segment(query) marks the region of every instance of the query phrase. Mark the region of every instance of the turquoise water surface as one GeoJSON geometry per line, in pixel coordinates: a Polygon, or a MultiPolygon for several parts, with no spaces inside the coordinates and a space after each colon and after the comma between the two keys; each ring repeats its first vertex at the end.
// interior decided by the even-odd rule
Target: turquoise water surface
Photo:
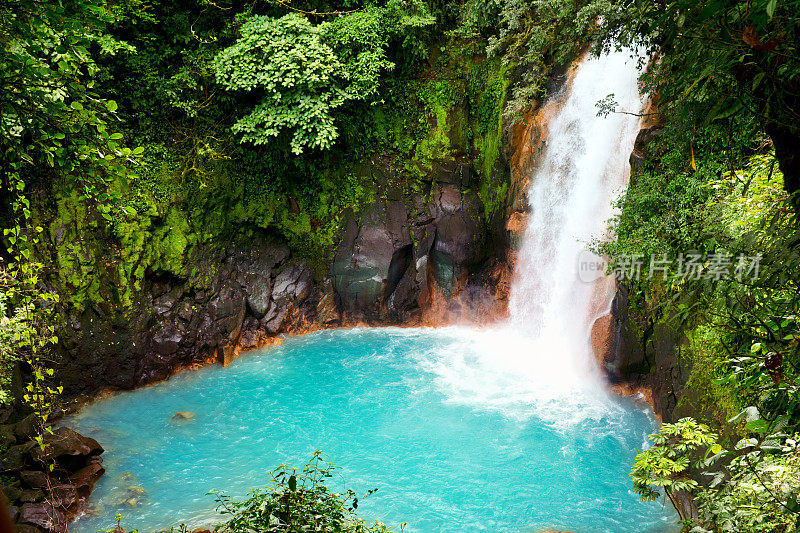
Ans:
{"type": "Polygon", "coordinates": [[[576,532],[674,532],[675,514],[661,503],[643,503],[633,494],[628,476],[631,460],[657,425],[643,404],[624,398],[580,400],[581,391],[555,391],[527,376],[539,375],[536,368],[517,369],[505,358],[512,344],[491,355],[503,341],[465,328],[419,329],[358,329],[321,332],[286,340],[282,346],[244,354],[225,369],[214,365],[178,375],[164,383],[95,401],[63,423],[98,440],[105,448],[104,461],[107,471],[90,498],[95,515],[82,517],[71,526],[75,532],[92,533],[112,525],[115,513],[123,514],[123,527],[145,533],[183,523],[196,527],[217,521],[210,489],[224,489],[237,497],[268,483],[270,470],[282,463],[301,465],[319,448],[341,468],[332,484],[361,493],[376,487],[379,492],[359,502],[360,515],[396,526],[406,521],[406,531],[426,533],[476,531],[534,532],[549,528],[576,532]],[[177,410],[194,412],[192,420],[172,421],[177,410]]]}

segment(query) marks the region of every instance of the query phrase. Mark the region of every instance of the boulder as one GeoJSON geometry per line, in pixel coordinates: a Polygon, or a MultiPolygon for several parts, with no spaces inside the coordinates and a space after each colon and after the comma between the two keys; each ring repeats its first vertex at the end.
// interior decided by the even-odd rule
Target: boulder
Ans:
{"type": "Polygon", "coordinates": [[[91,492],[95,484],[106,471],[99,463],[92,462],[69,477],[69,481],[75,488],[79,497],[85,500],[91,492]]]}
{"type": "Polygon", "coordinates": [[[32,413],[25,418],[14,425],[14,434],[18,442],[24,442],[32,439],[41,433],[42,423],[41,419],[36,413],[32,413]]]}
{"type": "Polygon", "coordinates": [[[340,314],[336,302],[335,293],[333,289],[333,285],[331,279],[326,279],[323,285],[323,293],[316,306],[317,316],[320,323],[325,325],[332,324],[340,320],[340,314]]]}
{"type": "Polygon", "coordinates": [[[158,315],[166,315],[174,308],[176,303],[183,293],[182,287],[176,287],[168,292],[157,297],[153,301],[153,311],[158,315]]]}
{"type": "Polygon", "coordinates": [[[60,509],[64,510],[77,511],[78,506],[82,503],[81,499],[75,486],[71,484],[60,484],[52,487],[48,500],[50,501],[60,509]]]}
{"type": "Polygon", "coordinates": [[[258,319],[262,318],[269,307],[271,295],[272,295],[270,278],[255,274],[246,274],[244,277],[244,289],[246,293],[246,301],[248,308],[253,316],[258,319]]]}
{"type": "Polygon", "coordinates": [[[157,326],[153,336],[153,347],[158,354],[163,355],[168,355],[173,354],[177,351],[186,335],[187,331],[183,322],[168,318],[157,326]]]}
{"type": "Polygon", "coordinates": [[[43,502],[41,503],[27,503],[21,506],[20,510],[19,521],[21,523],[35,526],[54,533],[66,533],[66,520],[63,514],[50,503],[43,502]]]}
{"type": "Polygon", "coordinates": [[[22,491],[19,487],[10,485],[0,487],[8,502],[13,503],[19,501],[22,496],[22,491]]]}
{"type": "Polygon", "coordinates": [[[40,528],[29,524],[23,524],[19,523],[15,525],[16,533],[41,533],[44,531],[40,528]]]}
{"type": "Polygon", "coordinates": [[[6,449],[15,444],[16,440],[16,436],[14,434],[14,425],[0,425],[0,449],[6,449]]]}
{"type": "Polygon", "coordinates": [[[238,285],[229,282],[224,284],[219,293],[209,301],[208,308],[212,317],[215,321],[215,329],[218,331],[216,340],[217,345],[226,343],[237,340],[246,314],[246,303],[244,293],[238,285]]]}
{"type": "Polygon", "coordinates": [[[34,442],[26,442],[28,443],[13,446],[4,453],[2,457],[2,470],[6,472],[15,471],[19,471],[25,467],[30,451],[37,444],[34,442]]]}
{"type": "Polygon", "coordinates": [[[55,461],[61,466],[69,470],[76,470],[85,465],[90,457],[103,453],[103,449],[96,440],[82,435],[69,428],[63,427],[57,429],[51,434],[46,434],[43,438],[44,450],[37,446],[30,451],[34,460],[44,465],[55,461]]]}
{"type": "Polygon", "coordinates": [[[38,470],[27,470],[19,472],[19,475],[23,483],[28,487],[35,489],[47,489],[50,484],[49,476],[45,472],[38,470]]]}
{"type": "Polygon", "coordinates": [[[23,503],[37,502],[45,500],[45,493],[41,490],[28,490],[22,492],[21,496],[19,501],[23,503]]]}
{"type": "Polygon", "coordinates": [[[272,294],[273,299],[279,303],[291,301],[298,303],[307,297],[311,288],[311,271],[305,264],[298,262],[294,262],[289,264],[279,272],[275,279],[272,294]]]}
{"type": "Polygon", "coordinates": [[[272,301],[270,308],[267,312],[262,322],[267,332],[271,334],[276,334],[281,330],[288,311],[288,306],[286,301],[281,304],[272,301]]]}
{"type": "Polygon", "coordinates": [[[245,319],[239,339],[238,346],[245,349],[255,348],[260,344],[262,337],[262,332],[258,323],[252,316],[245,319]]]}
{"type": "Polygon", "coordinates": [[[331,269],[331,279],[344,311],[356,311],[371,317],[380,317],[382,306],[390,296],[405,272],[405,268],[398,268],[398,261],[405,261],[409,252],[413,248],[409,226],[409,216],[403,202],[398,200],[377,201],[358,221],[354,216],[349,217],[341,242],[336,251],[331,269]]]}

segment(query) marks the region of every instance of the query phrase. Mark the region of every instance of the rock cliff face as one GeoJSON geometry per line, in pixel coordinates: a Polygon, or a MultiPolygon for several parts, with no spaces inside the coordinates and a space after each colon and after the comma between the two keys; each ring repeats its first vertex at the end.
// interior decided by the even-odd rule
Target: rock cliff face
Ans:
{"type": "Polygon", "coordinates": [[[298,327],[318,315],[312,301],[319,300],[321,289],[314,285],[311,271],[304,263],[293,260],[287,247],[257,237],[218,248],[199,248],[190,260],[193,276],[189,279],[154,276],[147,280],[131,311],[123,311],[109,307],[91,306],[72,321],[71,330],[64,338],[60,372],[69,393],[93,393],[105,388],[129,388],[166,378],[178,369],[214,360],[225,362],[230,360],[239,346],[255,346],[263,335],[274,335],[298,327]]]}
{"type": "Polygon", "coordinates": [[[451,183],[433,183],[427,198],[417,194],[407,202],[400,195],[374,203],[360,219],[350,218],[332,264],[330,277],[343,313],[369,320],[406,322],[417,319],[437,287],[448,297],[462,290],[469,275],[479,270],[487,255],[485,243],[502,239],[503,235],[490,235],[481,223],[483,205],[475,193],[451,183]]]}
{"type": "MultiPolygon", "coordinates": [[[[486,217],[485,206],[463,165],[448,160],[429,168],[428,190],[409,192],[397,185],[391,161],[376,160],[367,171],[375,175],[375,201],[362,212],[349,214],[332,258],[324,272],[315,271],[284,244],[270,239],[267,235],[245,231],[227,243],[195,246],[186,261],[187,278],[155,272],[146,274],[142,287],[127,310],[103,303],[89,305],[62,331],[62,353],[57,370],[69,396],[90,395],[105,389],[127,389],[167,378],[179,369],[215,361],[227,364],[239,351],[274,342],[283,334],[357,323],[392,324],[445,323],[503,309],[502,299],[508,270],[504,260],[508,242],[504,207],[494,217],[486,217]]],[[[508,179],[507,164],[500,158],[503,175],[508,179]]]]}
{"type": "MultiPolygon", "coordinates": [[[[665,422],[673,422],[692,413],[686,408],[679,406],[682,396],[692,393],[685,388],[691,370],[681,356],[682,351],[688,349],[688,341],[682,332],[665,323],[653,323],[644,310],[630,308],[627,287],[619,282],[610,314],[597,320],[592,330],[592,342],[598,361],[612,385],[619,387],[624,392],[639,392],[645,394],[658,416],[665,422]]],[[[630,160],[633,181],[640,164],[645,160],[647,144],[663,130],[659,123],[645,123],[638,134],[630,160]]]]}
{"type": "Polygon", "coordinates": [[[690,371],[681,361],[681,351],[687,348],[687,341],[683,334],[666,324],[652,324],[638,312],[630,309],[627,288],[620,283],[612,305],[611,314],[598,320],[593,329],[593,344],[598,361],[612,385],[620,387],[622,392],[639,392],[644,394],[658,416],[665,422],[673,422],[680,418],[692,414],[682,412],[678,405],[685,390],[690,371]]]}

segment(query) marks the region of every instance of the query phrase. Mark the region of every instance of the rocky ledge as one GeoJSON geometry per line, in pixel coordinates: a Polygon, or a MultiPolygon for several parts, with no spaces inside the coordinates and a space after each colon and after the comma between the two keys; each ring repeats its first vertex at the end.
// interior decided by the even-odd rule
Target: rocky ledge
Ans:
{"type": "Polygon", "coordinates": [[[58,428],[50,432],[45,432],[40,444],[34,439],[42,430],[36,415],[32,415],[15,424],[0,426],[0,448],[4,449],[2,464],[2,491],[9,505],[8,509],[18,533],[35,533],[44,532],[65,533],[67,525],[82,509],[96,483],[105,471],[100,456],[104,450],[95,440],[81,435],[68,428],[58,428]]]}
{"type": "Polygon", "coordinates": [[[371,170],[380,189],[375,191],[375,200],[364,212],[349,214],[328,265],[310,265],[281,242],[256,229],[245,229],[228,242],[197,245],[185,261],[184,274],[148,272],[128,308],[114,305],[113,286],[106,301],[88,304],[80,313],[68,313],[68,325],[60,333],[60,355],[57,370],[68,397],[91,396],[105,390],[124,390],[165,379],[180,369],[215,361],[227,364],[240,351],[279,341],[281,335],[355,324],[442,324],[465,318],[502,313],[509,269],[505,258],[509,243],[502,208],[491,220],[486,217],[484,204],[461,166],[437,169],[428,191],[410,192],[391,186],[394,179],[389,162],[377,162],[371,170]]]}

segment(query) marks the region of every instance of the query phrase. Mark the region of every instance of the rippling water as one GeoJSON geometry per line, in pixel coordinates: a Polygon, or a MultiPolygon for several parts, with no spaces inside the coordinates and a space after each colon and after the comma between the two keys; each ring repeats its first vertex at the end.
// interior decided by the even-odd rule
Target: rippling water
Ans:
{"type": "Polygon", "coordinates": [[[301,464],[320,448],[342,469],[333,482],[337,488],[380,489],[358,506],[362,516],[396,525],[406,521],[410,532],[510,531],[529,532],[549,528],[579,532],[674,532],[674,514],[660,503],[643,503],[632,493],[628,475],[632,459],[656,426],[645,405],[578,390],[559,399],[545,392],[547,382],[514,370],[514,360],[533,348],[508,330],[480,331],[462,328],[414,329],[381,328],[326,331],[287,340],[282,346],[244,355],[226,368],[212,366],[179,375],[164,383],[111,397],[91,404],[64,423],[97,439],[104,446],[106,471],[90,500],[98,515],[81,517],[72,527],[77,532],[92,533],[111,524],[117,512],[124,516],[123,525],[144,533],[184,522],[194,527],[215,522],[213,499],[205,493],[222,488],[240,497],[253,487],[267,485],[270,470],[281,463],[301,464]],[[176,411],[192,411],[196,416],[190,421],[172,421],[176,411]],[[122,502],[132,496],[139,499],[134,507],[122,502]],[[142,496],[132,486],[146,490],[142,496]]]}

